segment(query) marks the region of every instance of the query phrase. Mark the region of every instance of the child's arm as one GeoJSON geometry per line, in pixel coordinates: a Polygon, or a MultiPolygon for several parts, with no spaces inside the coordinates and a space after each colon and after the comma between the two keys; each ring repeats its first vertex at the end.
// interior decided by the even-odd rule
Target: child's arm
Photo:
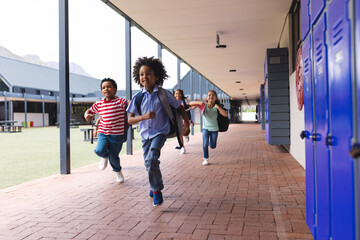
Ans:
{"type": "Polygon", "coordinates": [[[203,104],[205,102],[199,101],[191,101],[191,103],[190,101],[188,105],[191,106],[195,106],[196,107],[203,104]]]}
{"type": "Polygon", "coordinates": [[[149,119],[154,119],[156,115],[156,113],[152,111],[150,111],[145,114],[140,116],[135,116],[135,114],[133,113],[129,113],[128,119],[128,123],[131,125],[135,124],[141,121],[149,119]]]}
{"type": "Polygon", "coordinates": [[[227,111],[226,111],[218,105],[216,103],[214,107],[219,111],[219,113],[225,117],[228,117],[228,115],[227,111]]]}
{"type": "Polygon", "coordinates": [[[98,126],[101,119],[101,118],[102,117],[98,118],[95,124],[94,132],[93,137],[96,138],[97,138],[98,132],[98,126]]]}
{"type": "Polygon", "coordinates": [[[85,120],[89,122],[91,122],[94,116],[95,115],[91,114],[90,109],[89,107],[89,109],[85,111],[84,116],[85,120]]]}
{"type": "Polygon", "coordinates": [[[189,120],[186,112],[184,106],[181,105],[176,109],[179,110],[181,114],[183,119],[184,119],[184,125],[182,133],[184,136],[188,136],[190,132],[189,125],[189,120]]]}

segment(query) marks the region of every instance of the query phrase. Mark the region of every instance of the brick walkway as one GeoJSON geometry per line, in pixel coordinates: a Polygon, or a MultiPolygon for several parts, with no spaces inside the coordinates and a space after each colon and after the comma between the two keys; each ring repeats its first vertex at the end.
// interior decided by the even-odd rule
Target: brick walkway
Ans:
{"type": "Polygon", "coordinates": [[[183,239],[313,239],[305,222],[305,171],[291,156],[280,147],[268,145],[258,124],[231,124],[228,132],[219,134],[218,147],[214,150],[210,150],[210,166],[202,166],[202,137],[200,133],[190,137],[190,141],[187,145],[187,154],[181,155],[174,149],[176,141],[168,141],[162,151],[161,166],[165,187],[163,192],[164,202],[161,206],[153,207],[152,199],[148,197],[149,188],[146,171],[142,159],[142,151],[137,152],[132,156],[125,156],[121,158],[125,180],[125,184],[117,184],[110,167],[103,171],[98,170],[98,165],[94,164],[74,170],[71,175],[56,175],[0,190],[0,239],[183,239]]]}

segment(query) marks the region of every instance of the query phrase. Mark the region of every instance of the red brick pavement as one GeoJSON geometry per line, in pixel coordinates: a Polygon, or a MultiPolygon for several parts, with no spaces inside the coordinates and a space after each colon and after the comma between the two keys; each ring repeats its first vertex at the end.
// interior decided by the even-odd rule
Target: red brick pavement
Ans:
{"type": "Polygon", "coordinates": [[[190,142],[186,144],[187,154],[181,155],[174,149],[176,141],[167,142],[161,153],[161,166],[165,187],[163,192],[164,202],[161,206],[153,207],[152,199],[148,197],[149,186],[146,171],[143,165],[142,150],[131,156],[120,157],[126,182],[118,185],[110,167],[103,171],[98,170],[98,165],[94,164],[74,170],[70,175],[56,175],[0,190],[0,239],[153,239],[313,239],[305,222],[305,171],[282,147],[268,145],[258,124],[231,124],[228,132],[219,134],[217,148],[210,151],[210,166],[202,166],[202,137],[200,133],[190,137],[190,142]]]}

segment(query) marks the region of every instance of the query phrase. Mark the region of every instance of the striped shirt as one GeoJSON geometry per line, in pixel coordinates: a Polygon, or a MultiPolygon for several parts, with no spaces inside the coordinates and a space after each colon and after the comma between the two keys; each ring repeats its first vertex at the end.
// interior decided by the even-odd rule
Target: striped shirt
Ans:
{"type": "Polygon", "coordinates": [[[127,100],[123,98],[116,97],[108,101],[104,100],[96,101],[89,110],[93,114],[99,113],[101,117],[98,127],[98,132],[108,135],[123,135],[124,133],[125,119],[127,100]]]}

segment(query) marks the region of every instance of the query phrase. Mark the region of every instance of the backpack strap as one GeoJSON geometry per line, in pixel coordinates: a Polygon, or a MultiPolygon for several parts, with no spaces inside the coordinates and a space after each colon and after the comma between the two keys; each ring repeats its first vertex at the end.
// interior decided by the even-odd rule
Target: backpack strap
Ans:
{"type": "Polygon", "coordinates": [[[171,110],[171,108],[167,98],[167,96],[164,89],[162,87],[158,87],[158,97],[161,103],[170,119],[172,123],[176,125],[176,121],[174,116],[171,110]]]}
{"type": "Polygon", "coordinates": [[[183,145],[181,141],[180,136],[178,125],[173,113],[172,113],[170,105],[168,101],[167,96],[164,89],[162,87],[158,87],[158,97],[161,103],[168,115],[170,120],[175,126],[175,130],[178,142],[180,147],[183,147],[183,145]]]}
{"type": "Polygon", "coordinates": [[[144,94],[141,90],[137,95],[136,93],[135,100],[135,104],[137,108],[138,114],[141,115],[142,115],[141,110],[141,105],[144,94]]]}

